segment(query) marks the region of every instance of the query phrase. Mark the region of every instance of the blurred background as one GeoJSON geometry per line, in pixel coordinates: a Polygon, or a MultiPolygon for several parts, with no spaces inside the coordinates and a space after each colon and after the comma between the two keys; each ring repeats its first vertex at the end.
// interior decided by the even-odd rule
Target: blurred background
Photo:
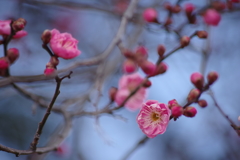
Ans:
{"type": "MultiPolygon", "coordinates": [[[[146,7],[154,7],[158,12],[160,21],[165,21],[168,14],[163,5],[166,1],[174,5],[178,1],[148,0],[140,0],[136,10],[126,29],[126,34],[122,43],[124,47],[133,50],[139,45],[143,45],[148,49],[151,62],[155,62],[158,57],[157,52],[157,46],[161,44],[165,45],[167,52],[179,45],[179,35],[171,31],[186,23],[179,32],[181,36],[190,35],[197,30],[207,30],[210,37],[206,40],[200,40],[196,37],[191,41],[191,45],[175,53],[164,61],[168,64],[168,71],[164,74],[150,79],[153,85],[149,88],[147,99],[153,99],[166,104],[169,100],[176,99],[180,104],[184,105],[189,92],[193,87],[190,81],[190,75],[194,72],[202,72],[205,76],[210,71],[217,71],[220,75],[218,80],[212,87],[216,100],[225,112],[236,124],[240,125],[237,119],[240,114],[240,87],[239,83],[240,77],[240,29],[240,13],[239,9],[233,11],[223,10],[220,24],[216,27],[206,26],[203,21],[202,17],[198,15],[196,24],[187,24],[184,11],[173,15],[170,31],[156,24],[146,24],[142,18],[142,13],[146,7]]],[[[42,75],[46,64],[50,59],[48,54],[41,46],[41,35],[44,30],[56,28],[61,32],[71,33],[79,42],[78,46],[82,53],[79,57],[71,60],[60,60],[59,70],[63,69],[78,62],[98,56],[106,49],[116,34],[123,14],[129,4],[129,0],[0,0],[0,20],[23,18],[27,20],[26,30],[29,34],[21,39],[11,41],[9,47],[19,48],[20,57],[11,68],[11,76],[25,76],[42,75]]],[[[240,160],[240,139],[230,125],[217,109],[207,91],[201,96],[208,101],[208,107],[203,109],[197,106],[198,114],[193,118],[181,117],[176,121],[171,121],[165,133],[147,141],[128,157],[129,160],[157,160],[161,159],[170,160],[240,160]]],[[[137,112],[130,112],[124,108],[115,112],[115,116],[106,114],[100,115],[98,120],[94,116],[82,115],[74,117],[72,127],[58,151],[53,151],[46,154],[15,157],[15,155],[0,151],[0,160],[56,160],[121,160],[144,136],[136,121],[137,112]]],[[[62,106],[68,111],[95,111],[94,103],[98,101],[99,89],[101,93],[98,107],[102,109],[108,102],[108,91],[111,86],[118,87],[118,81],[123,73],[121,65],[124,59],[118,47],[115,47],[109,56],[97,64],[75,67],[71,79],[65,79],[61,87],[61,93],[56,102],[56,106],[62,106]]],[[[19,149],[28,149],[38,125],[44,114],[46,109],[41,108],[37,103],[27,98],[14,89],[11,85],[5,85],[0,88],[0,144],[19,149]]],[[[54,79],[34,82],[20,82],[16,84],[28,92],[34,94],[49,103],[54,93],[55,83],[54,79]]],[[[53,112],[50,116],[45,126],[39,142],[39,148],[52,143],[64,124],[64,119],[61,114],[53,112]]],[[[203,0],[181,1],[179,5],[183,7],[187,3],[193,3],[197,9],[203,8],[211,2],[203,0]]],[[[233,4],[234,8],[240,8],[239,4],[233,4]]],[[[3,47],[1,46],[1,55],[3,55],[3,47]]],[[[69,72],[62,72],[63,75],[69,72]]]]}

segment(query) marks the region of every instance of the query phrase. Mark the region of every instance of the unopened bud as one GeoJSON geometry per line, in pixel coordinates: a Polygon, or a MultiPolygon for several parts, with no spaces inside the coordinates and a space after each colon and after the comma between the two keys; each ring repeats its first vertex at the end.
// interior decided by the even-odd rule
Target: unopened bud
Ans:
{"type": "Polygon", "coordinates": [[[156,70],[156,65],[153,63],[147,60],[144,61],[139,64],[141,68],[145,74],[150,75],[154,74],[156,70]]]}
{"type": "Polygon", "coordinates": [[[178,5],[174,6],[173,6],[171,10],[173,13],[179,13],[181,11],[181,7],[178,5]]]}
{"type": "Polygon", "coordinates": [[[131,51],[127,49],[124,49],[122,53],[126,58],[131,59],[135,59],[135,54],[131,51]]]}
{"type": "Polygon", "coordinates": [[[183,115],[187,117],[193,117],[197,114],[197,110],[193,107],[186,107],[183,112],[183,115]]]}
{"type": "Polygon", "coordinates": [[[172,117],[176,118],[180,117],[183,113],[183,108],[180,106],[173,106],[171,109],[172,113],[172,117]]]}
{"type": "Polygon", "coordinates": [[[190,78],[191,82],[195,85],[195,87],[201,90],[204,84],[204,78],[201,73],[197,72],[196,72],[192,74],[190,78]]]}
{"type": "Polygon", "coordinates": [[[9,60],[9,61],[11,64],[15,62],[15,59],[16,61],[19,57],[19,53],[18,49],[14,48],[11,48],[7,50],[7,57],[9,60]]]}
{"type": "Polygon", "coordinates": [[[167,71],[168,67],[164,62],[161,62],[156,68],[154,75],[153,73],[154,76],[157,75],[165,73],[167,71]]]}
{"type": "Polygon", "coordinates": [[[57,66],[59,63],[59,61],[57,57],[55,56],[51,56],[50,62],[53,66],[57,66]]]}
{"type": "Polygon", "coordinates": [[[115,87],[111,87],[109,91],[109,97],[111,101],[114,101],[115,99],[115,97],[117,93],[118,89],[115,87]]]}
{"type": "Polygon", "coordinates": [[[198,105],[203,108],[207,107],[208,104],[206,100],[203,99],[198,101],[198,105]]]}
{"type": "Polygon", "coordinates": [[[210,85],[214,83],[218,78],[218,73],[214,71],[210,72],[209,73],[207,76],[209,86],[210,85]]]}
{"type": "Polygon", "coordinates": [[[147,49],[143,46],[139,46],[136,50],[136,52],[135,57],[137,62],[145,61],[148,57],[148,53],[147,49]]]}
{"type": "Polygon", "coordinates": [[[51,31],[49,30],[44,30],[44,32],[42,34],[41,38],[43,42],[43,44],[48,44],[50,42],[51,38],[51,31]]]}
{"type": "Polygon", "coordinates": [[[188,14],[190,14],[194,11],[195,7],[193,4],[189,3],[187,4],[186,4],[184,8],[185,8],[185,12],[188,14]]]}
{"type": "Polygon", "coordinates": [[[208,37],[208,33],[205,31],[197,31],[196,34],[199,38],[203,38],[204,39],[208,37]]]}
{"type": "Polygon", "coordinates": [[[197,96],[198,98],[200,94],[200,91],[197,89],[192,89],[189,93],[189,94],[187,98],[188,102],[192,102],[192,101],[196,100],[197,96]]]}
{"type": "Polygon", "coordinates": [[[168,106],[170,109],[174,106],[178,106],[178,101],[177,103],[176,99],[172,99],[174,100],[170,100],[168,103],[168,106]]]}
{"type": "Polygon", "coordinates": [[[9,67],[10,63],[7,57],[1,57],[0,60],[0,69],[7,69],[9,67]]]}
{"type": "Polygon", "coordinates": [[[23,30],[27,22],[25,19],[21,18],[18,19],[12,23],[12,27],[15,32],[22,30],[23,30]]]}
{"type": "Polygon", "coordinates": [[[165,46],[161,45],[159,45],[157,51],[158,51],[158,55],[161,57],[163,57],[164,54],[166,49],[165,50],[165,46]]]}
{"type": "Polygon", "coordinates": [[[149,23],[154,22],[158,23],[157,16],[157,11],[155,9],[151,8],[147,8],[143,13],[143,17],[146,22],[151,22],[149,23]]]}
{"type": "Polygon", "coordinates": [[[126,73],[132,73],[138,69],[136,68],[138,68],[136,63],[132,60],[130,59],[126,59],[123,64],[123,71],[126,73]]]}
{"type": "Polygon", "coordinates": [[[56,73],[56,69],[52,67],[47,67],[44,71],[44,75],[48,76],[53,75],[56,73]]]}
{"type": "Polygon", "coordinates": [[[150,80],[147,80],[146,84],[145,82],[143,86],[146,88],[152,87],[151,86],[152,84],[150,80]]]}
{"type": "Polygon", "coordinates": [[[183,48],[189,45],[190,41],[190,37],[186,36],[183,36],[181,39],[180,44],[181,42],[181,47],[183,48]]]}

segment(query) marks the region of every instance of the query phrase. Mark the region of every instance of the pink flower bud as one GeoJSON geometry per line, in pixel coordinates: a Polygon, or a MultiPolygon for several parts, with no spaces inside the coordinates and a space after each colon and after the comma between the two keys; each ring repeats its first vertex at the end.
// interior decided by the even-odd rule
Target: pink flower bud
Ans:
{"type": "Polygon", "coordinates": [[[51,31],[49,30],[44,30],[44,31],[41,36],[41,38],[43,42],[43,44],[48,44],[50,42],[51,38],[51,31]]]}
{"type": "Polygon", "coordinates": [[[156,68],[156,69],[153,75],[151,76],[153,76],[165,73],[167,71],[168,67],[164,62],[161,62],[156,68]]]}
{"type": "Polygon", "coordinates": [[[8,58],[6,57],[1,57],[0,60],[0,69],[7,69],[8,68],[10,64],[8,58]]]}
{"type": "Polygon", "coordinates": [[[26,31],[22,30],[17,32],[16,33],[13,37],[14,39],[18,39],[23,37],[27,35],[28,33],[26,31]]]}
{"type": "Polygon", "coordinates": [[[109,91],[109,97],[111,101],[114,101],[115,99],[115,97],[117,93],[118,89],[115,87],[111,87],[109,91]]]}
{"type": "Polygon", "coordinates": [[[50,62],[55,68],[59,63],[59,61],[57,57],[56,56],[52,56],[50,60],[50,62]]]}
{"type": "Polygon", "coordinates": [[[196,87],[197,88],[201,90],[204,84],[204,78],[201,73],[197,72],[196,72],[192,74],[190,78],[191,81],[196,87]]]}
{"type": "Polygon", "coordinates": [[[183,112],[183,108],[180,106],[173,106],[171,109],[172,113],[172,117],[177,118],[181,116],[183,112]]]}
{"type": "Polygon", "coordinates": [[[147,88],[151,87],[152,83],[150,80],[146,80],[148,81],[143,85],[146,89],[147,88]]]}
{"type": "Polygon", "coordinates": [[[11,31],[11,27],[10,26],[11,20],[7,20],[3,21],[0,20],[0,35],[10,35],[11,31]]]}
{"type": "Polygon", "coordinates": [[[157,11],[155,9],[151,8],[147,8],[143,13],[143,17],[146,22],[151,22],[149,23],[153,22],[157,22],[156,23],[158,22],[157,18],[158,14],[157,16],[157,11]]]}
{"type": "Polygon", "coordinates": [[[148,74],[146,75],[151,75],[155,73],[156,67],[157,66],[153,63],[147,60],[144,61],[139,64],[144,73],[148,74]]]}
{"type": "Polygon", "coordinates": [[[164,54],[166,49],[165,50],[165,46],[161,45],[159,45],[157,51],[158,51],[158,55],[161,57],[163,57],[164,54]]]}
{"type": "Polygon", "coordinates": [[[14,31],[18,32],[17,31],[23,30],[27,22],[25,19],[21,18],[18,19],[12,23],[12,26],[14,30],[14,31]]]}
{"type": "Polygon", "coordinates": [[[173,6],[171,10],[173,13],[179,13],[181,11],[181,7],[178,5],[174,6],[173,6]]]}
{"type": "Polygon", "coordinates": [[[183,36],[180,41],[181,45],[182,48],[189,45],[190,41],[190,37],[187,36],[183,36]]]}
{"type": "Polygon", "coordinates": [[[48,67],[50,68],[46,68],[44,71],[44,74],[47,76],[54,75],[56,73],[56,69],[54,68],[48,67]]]}
{"type": "Polygon", "coordinates": [[[187,117],[193,117],[197,114],[197,110],[193,107],[186,107],[183,112],[183,115],[187,117]]]}
{"type": "Polygon", "coordinates": [[[135,57],[137,62],[141,62],[146,60],[148,57],[148,53],[147,49],[143,46],[139,46],[136,50],[136,52],[135,57]]]}
{"type": "Polygon", "coordinates": [[[198,101],[198,105],[203,108],[207,107],[208,104],[206,100],[203,99],[198,101]]]}
{"type": "Polygon", "coordinates": [[[174,106],[179,106],[177,101],[175,100],[177,99],[172,99],[174,100],[170,100],[168,103],[168,106],[170,109],[174,106]]]}
{"type": "Polygon", "coordinates": [[[18,49],[14,48],[11,48],[7,50],[7,57],[9,60],[9,61],[11,64],[15,62],[15,60],[19,58],[19,53],[18,49]]]}
{"type": "Polygon", "coordinates": [[[185,5],[185,11],[187,14],[191,14],[195,9],[195,6],[193,4],[189,3],[188,3],[186,4],[185,5]]]}
{"type": "Polygon", "coordinates": [[[121,53],[127,58],[130,59],[135,59],[135,54],[131,51],[127,49],[123,49],[125,50],[121,53]]]}
{"type": "Polygon", "coordinates": [[[124,61],[123,66],[123,71],[126,73],[132,73],[136,71],[137,69],[137,65],[133,60],[129,59],[128,59],[124,61]]]}
{"type": "Polygon", "coordinates": [[[208,9],[205,13],[203,17],[206,24],[214,26],[217,26],[219,23],[221,19],[221,15],[214,9],[208,9]]]}
{"type": "Polygon", "coordinates": [[[204,39],[208,37],[208,33],[205,31],[197,31],[196,35],[200,38],[203,38],[204,39]]]}
{"type": "Polygon", "coordinates": [[[200,94],[200,91],[197,89],[192,89],[189,93],[188,97],[187,98],[188,102],[191,102],[196,100],[196,98],[198,98],[200,94]]]}
{"type": "Polygon", "coordinates": [[[214,71],[210,72],[209,73],[207,76],[209,86],[210,85],[214,83],[218,78],[218,73],[214,71]]]}

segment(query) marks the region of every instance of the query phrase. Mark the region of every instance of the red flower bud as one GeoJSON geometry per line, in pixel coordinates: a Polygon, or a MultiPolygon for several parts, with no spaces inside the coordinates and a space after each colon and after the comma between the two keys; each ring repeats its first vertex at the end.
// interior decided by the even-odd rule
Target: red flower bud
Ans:
{"type": "Polygon", "coordinates": [[[0,60],[0,69],[7,69],[9,67],[10,63],[7,57],[1,57],[0,60]]]}
{"type": "Polygon", "coordinates": [[[157,51],[158,51],[158,55],[161,57],[163,57],[164,54],[166,49],[165,50],[165,46],[161,45],[159,45],[157,51]]]}
{"type": "Polygon", "coordinates": [[[158,23],[157,16],[158,15],[156,10],[152,8],[147,8],[143,13],[143,17],[146,22],[151,22],[149,23],[154,22],[158,23]]]}
{"type": "Polygon", "coordinates": [[[201,73],[196,72],[192,74],[190,78],[191,82],[195,85],[195,87],[201,90],[204,84],[204,79],[201,73]]]}
{"type": "Polygon", "coordinates": [[[11,48],[7,50],[7,57],[9,60],[9,61],[11,64],[15,62],[16,58],[17,60],[19,56],[19,52],[18,49],[14,48],[11,48]]]}
{"type": "Polygon", "coordinates": [[[197,110],[193,107],[186,107],[183,112],[183,115],[187,117],[193,117],[197,114],[197,110]]]}
{"type": "Polygon", "coordinates": [[[56,67],[59,63],[59,61],[57,57],[56,56],[52,56],[50,60],[50,63],[54,66],[56,67]]]}
{"type": "Polygon", "coordinates": [[[51,38],[51,31],[49,30],[44,30],[44,32],[42,34],[41,38],[43,42],[43,44],[48,44],[50,42],[51,38]]]}
{"type": "Polygon", "coordinates": [[[197,89],[192,89],[189,93],[189,94],[187,98],[188,102],[194,101],[200,94],[200,91],[197,89]]]}
{"type": "Polygon", "coordinates": [[[152,84],[151,81],[148,80],[143,86],[147,88],[151,87],[152,84]]]}
{"type": "Polygon", "coordinates": [[[117,93],[118,89],[115,87],[111,87],[109,91],[109,97],[111,101],[114,101],[115,99],[115,97],[117,93]]]}
{"type": "Polygon", "coordinates": [[[200,38],[203,38],[204,39],[208,37],[208,33],[205,31],[197,31],[196,35],[200,38]]]}
{"type": "Polygon", "coordinates": [[[171,10],[173,13],[179,13],[181,11],[181,7],[178,5],[174,6],[173,6],[171,10]]]}
{"type": "Polygon", "coordinates": [[[198,101],[198,105],[203,108],[207,107],[208,104],[206,100],[203,99],[198,101]]]}
{"type": "Polygon", "coordinates": [[[126,73],[132,73],[137,70],[137,65],[134,61],[130,59],[126,59],[123,64],[123,71],[126,73]]]}
{"type": "Polygon", "coordinates": [[[181,45],[182,48],[188,46],[190,42],[190,37],[186,36],[183,36],[180,41],[181,45]]]}
{"type": "Polygon", "coordinates": [[[144,73],[148,74],[146,75],[151,75],[155,73],[156,69],[156,65],[153,63],[147,60],[144,61],[139,64],[144,73]]]}
{"type": "Polygon", "coordinates": [[[207,76],[209,86],[210,85],[214,83],[218,78],[218,73],[214,71],[210,72],[209,73],[207,76]]]}
{"type": "Polygon", "coordinates": [[[18,19],[12,23],[12,27],[15,32],[22,30],[23,30],[27,22],[25,19],[21,18],[18,19]]]}
{"type": "Polygon", "coordinates": [[[183,108],[180,106],[173,106],[171,109],[172,113],[172,117],[176,118],[180,117],[183,113],[183,108]]]}
{"type": "Polygon", "coordinates": [[[165,73],[167,71],[168,67],[164,62],[161,62],[156,68],[155,73],[151,76],[153,76],[165,73]]]}

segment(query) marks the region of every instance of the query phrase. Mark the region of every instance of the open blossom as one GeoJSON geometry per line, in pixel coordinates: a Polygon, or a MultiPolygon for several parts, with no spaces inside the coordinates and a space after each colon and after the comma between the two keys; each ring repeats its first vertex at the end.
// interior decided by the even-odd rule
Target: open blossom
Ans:
{"type": "Polygon", "coordinates": [[[77,46],[78,42],[75,38],[73,38],[71,34],[67,33],[60,33],[58,30],[54,29],[52,30],[51,31],[51,35],[50,46],[55,55],[64,59],[71,59],[77,57],[81,53],[77,46]]]}
{"type": "Polygon", "coordinates": [[[11,31],[11,27],[10,26],[11,20],[7,20],[3,21],[0,20],[0,35],[10,35],[11,31]]]}
{"type": "Polygon", "coordinates": [[[154,100],[150,100],[145,103],[144,103],[142,108],[140,112],[137,117],[137,122],[140,128],[149,138],[153,138],[157,136],[158,134],[162,134],[165,132],[168,125],[171,112],[167,105],[163,103],[159,103],[159,102],[154,100]]]}
{"type": "MultiPolygon", "coordinates": [[[[118,91],[115,98],[115,102],[119,105],[121,105],[130,94],[133,91],[142,83],[144,79],[137,73],[133,73],[135,74],[125,75],[121,78],[119,82],[118,91]]],[[[130,110],[133,111],[138,109],[142,107],[142,104],[146,96],[146,88],[142,87],[125,103],[125,107],[130,110]]]]}
{"type": "Polygon", "coordinates": [[[27,35],[28,33],[26,31],[22,30],[17,32],[16,33],[13,37],[14,39],[18,39],[23,37],[27,35]]]}

